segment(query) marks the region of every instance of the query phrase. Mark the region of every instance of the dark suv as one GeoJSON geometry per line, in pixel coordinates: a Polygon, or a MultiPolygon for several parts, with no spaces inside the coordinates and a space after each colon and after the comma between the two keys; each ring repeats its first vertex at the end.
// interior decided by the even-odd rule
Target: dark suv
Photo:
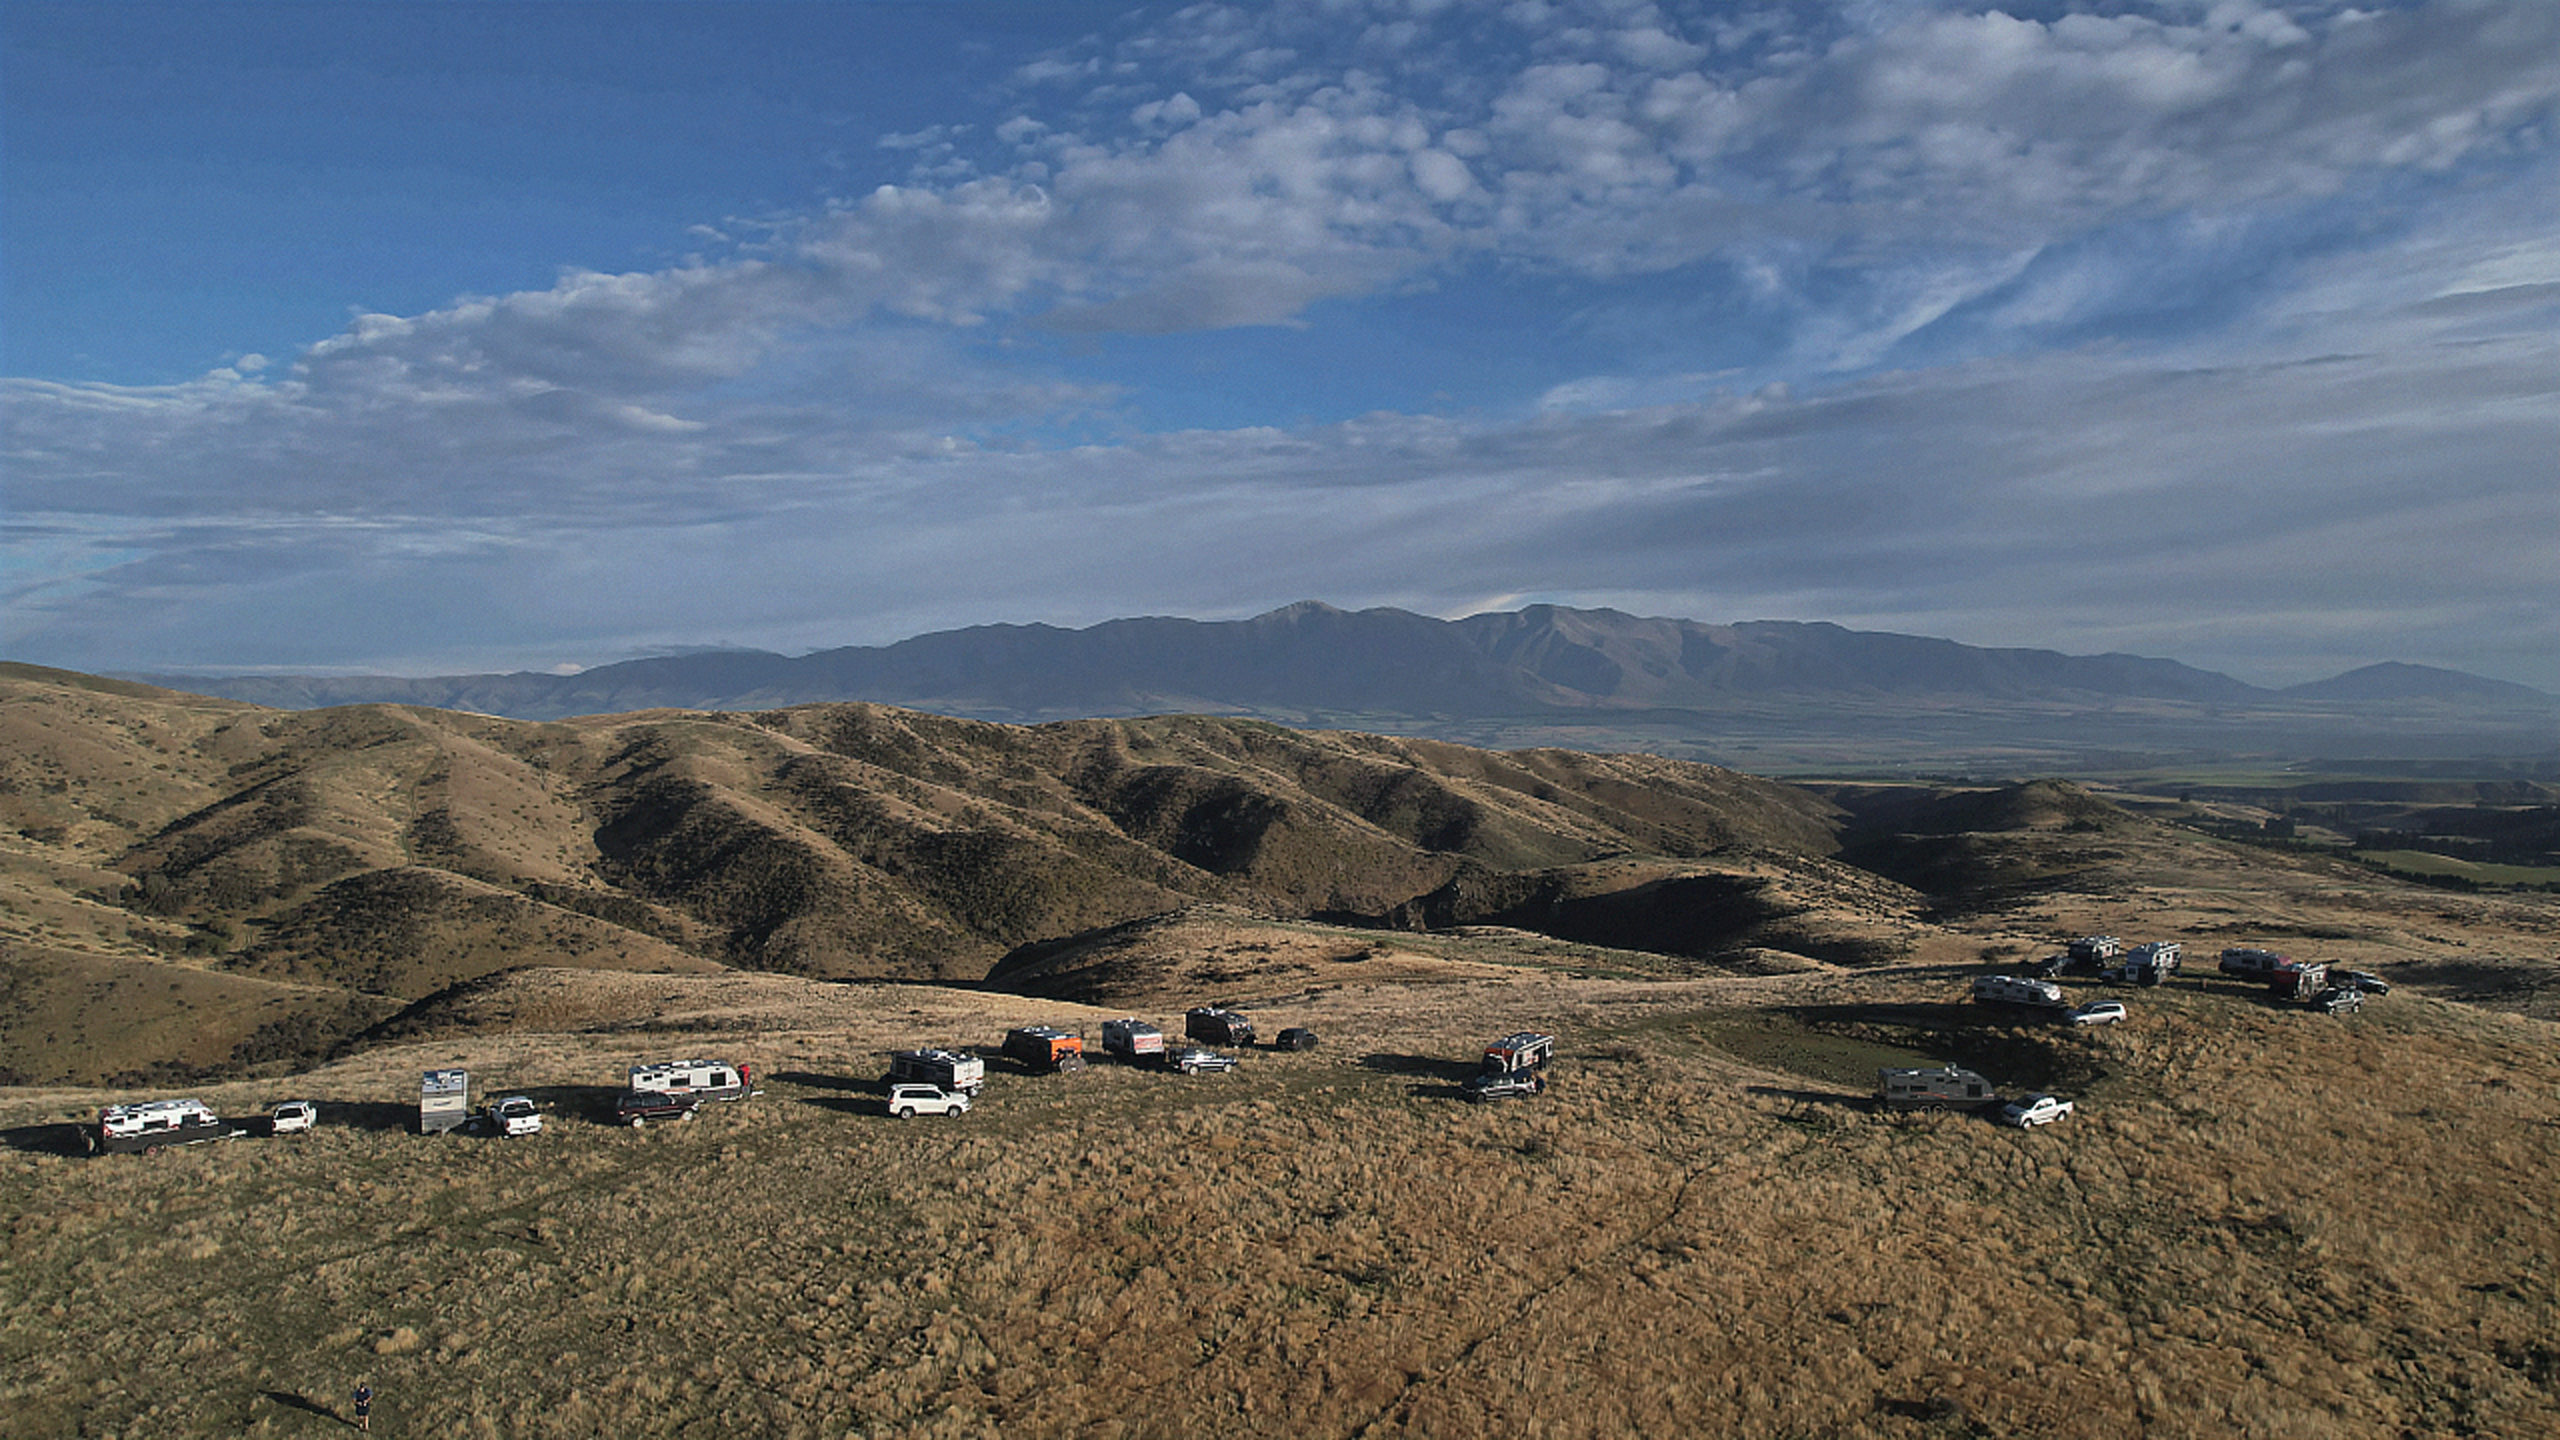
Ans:
{"type": "Polygon", "coordinates": [[[615,1122],[637,1128],[651,1121],[680,1121],[691,1118],[701,1103],[697,1096],[660,1091],[627,1091],[620,1096],[615,1107],[615,1122]]]}

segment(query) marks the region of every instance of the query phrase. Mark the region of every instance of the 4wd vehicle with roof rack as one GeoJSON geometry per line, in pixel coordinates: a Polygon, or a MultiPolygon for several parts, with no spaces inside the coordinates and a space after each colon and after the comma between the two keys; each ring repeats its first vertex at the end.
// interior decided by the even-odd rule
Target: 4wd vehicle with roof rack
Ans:
{"type": "Polygon", "coordinates": [[[921,1115],[954,1116],[966,1113],[971,1107],[971,1097],[964,1092],[948,1091],[929,1084],[896,1084],[891,1087],[885,1102],[888,1113],[894,1118],[905,1120],[921,1115]]]}

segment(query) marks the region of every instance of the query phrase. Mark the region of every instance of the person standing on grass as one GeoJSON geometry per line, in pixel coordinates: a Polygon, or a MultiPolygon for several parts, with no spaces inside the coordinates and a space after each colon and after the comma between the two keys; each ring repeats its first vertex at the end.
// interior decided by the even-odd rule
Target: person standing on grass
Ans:
{"type": "Polygon", "coordinates": [[[359,1431],[370,1433],[370,1409],[375,1394],[369,1384],[361,1380],[353,1393],[354,1418],[359,1431]]]}

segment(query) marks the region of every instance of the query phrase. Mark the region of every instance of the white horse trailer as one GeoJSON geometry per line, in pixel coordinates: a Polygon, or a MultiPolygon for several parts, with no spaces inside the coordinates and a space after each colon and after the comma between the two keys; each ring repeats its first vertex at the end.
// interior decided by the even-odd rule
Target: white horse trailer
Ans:
{"type": "Polygon", "coordinates": [[[440,1134],[462,1127],[470,1121],[468,1070],[456,1068],[422,1072],[418,1117],[419,1133],[423,1135],[440,1134]]]}

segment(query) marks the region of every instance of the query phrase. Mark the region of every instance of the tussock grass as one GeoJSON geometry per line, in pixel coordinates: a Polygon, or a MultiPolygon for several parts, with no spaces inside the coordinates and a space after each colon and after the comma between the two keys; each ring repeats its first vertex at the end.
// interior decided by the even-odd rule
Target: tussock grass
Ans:
{"type": "MultiPolygon", "coordinates": [[[[703,1041],[799,1078],[685,1124],[631,1133],[560,1112],[536,1140],[431,1139],[331,1124],[308,1136],[92,1161],[0,1150],[0,1403],[26,1436],[309,1434],[364,1375],[392,1432],[497,1435],[1556,1435],[2119,1436],[2537,1434],[2560,1419],[2551,1337],[2560,1330],[2560,1069],[2548,1023],[2397,996],[2348,1021],[2262,1007],[2228,990],[2153,993],[2128,1025],[2052,1040],[2091,1076],[2074,1120],[2026,1135],[1959,1115],[1878,1115],[1841,1085],[1726,1048],[1739,1026],[1925,1008],[1946,982],[1902,973],[1641,984],[1525,974],[1510,982],[1348,988],[1302,1001],[1327,1048],[1189,1080],[1103,1064],[1079,1078],[1000,1076],[968,1118],[898,1124],[876,1114],[865,1083],[891,1044],[991,1039],[1017,1008],[1075,1018],[1079,1006],[874,987],[703,1041]],[[1515,1023],[1556,1027],[1567,1041],[1556,1084],[1538,1101],[1471,1108],[1448,1098],[1475,1042],[1515,1023]]],[[[619,1035],[456,1038],[321,1072],[314,1088],[388,1102],[419,1065],[460,1058],[500,1085],[563,1094],[613,1078],[633,1040],[619,1035]]],[[[15,1094],[9,1115],[66,1114],[92,1096],[15,1094]]]]}

